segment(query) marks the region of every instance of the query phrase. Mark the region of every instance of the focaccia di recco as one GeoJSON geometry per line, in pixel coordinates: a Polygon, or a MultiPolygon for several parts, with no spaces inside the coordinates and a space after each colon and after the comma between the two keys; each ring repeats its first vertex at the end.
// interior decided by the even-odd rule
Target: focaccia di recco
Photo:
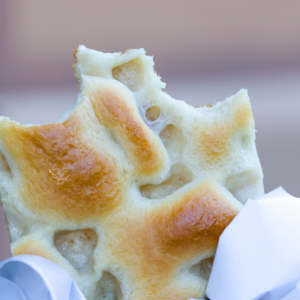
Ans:
{"type": "Polygon", "coordinates": [[[79,84],[79,95],[76,104],[55,123],[43,125],[23,125],[6,117],[0,117],[0,182],[1,198],[11,239],[12,255],[26,254],[39,255],[60,265],[66,269],[88,300],[139,300],[143,299],[174,300],[205,297],[206,287],[219,237],[249,198],[253,199],[263,194],[263,176],[255,145],[255,127],[247,91],[242,89],[235,95],[211,105],[195,108],[183,101],[175,100],[162,90],[166,87],[154,70],[153,58],[146,55],[144,49],[130,50],[124,53],[104,53],[79,46],[75,53],[76,62],[74,68],[79,84]]]}

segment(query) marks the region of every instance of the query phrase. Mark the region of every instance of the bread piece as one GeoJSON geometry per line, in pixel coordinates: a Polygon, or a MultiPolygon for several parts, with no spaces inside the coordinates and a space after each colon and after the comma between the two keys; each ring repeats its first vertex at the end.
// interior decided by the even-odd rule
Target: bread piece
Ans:
{"type": "Polygon", "coordinates": [[[235,216],[248,198],[255,198],[263,194],[262,172],[255,145],[255,131],[251,108],[246,90],[242,90],[235,95],[210,107],[195,108],[182,101],[177,101],[161,90],[166,86],[153,70],[153,59],[142,49],[121,53],[106,54],[79,46],[75,55],[77,61],[74,66],[80,89],[77,103],[57,123],[42,125],[22,125],[3,116],[0,120],[1,167],[0,176],[1,197],[11,238],[13,255],[24,254],[40,255],[61,265],[66,269],[88,299],[122,300],[203,298],[205,291],[219,236],[235,216]]]}

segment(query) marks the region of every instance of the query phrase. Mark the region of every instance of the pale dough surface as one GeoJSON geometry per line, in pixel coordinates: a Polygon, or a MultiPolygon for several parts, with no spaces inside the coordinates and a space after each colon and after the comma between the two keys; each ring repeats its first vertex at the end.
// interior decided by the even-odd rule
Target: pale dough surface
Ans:
{"type": "Polygon", "coordinates": [[[12,241],[11,247],[14,255],[23,254],[40,255],[64,266],[89,300],[100,299],[112,300],[171,299],[203,298],[219,236],[249,198],[255,198],[263,194],[263,176],[255,145],[255,128],[247,90],[241,90],[235,95],[210,107],[193,107],[182,101],[174,100],[162,90],[165,86],[153,69],[153,58],[146,56],[144,49],[131,50],[123,54],[117,53],[109,54],[95,51],[80,45],[75,54],[76,62],[74,66],[79,83],[79,92],[77,104],[55,123],[43,125],[22,125],[5,117],[0,117],[0,185],[1,197],[12,241]]]}

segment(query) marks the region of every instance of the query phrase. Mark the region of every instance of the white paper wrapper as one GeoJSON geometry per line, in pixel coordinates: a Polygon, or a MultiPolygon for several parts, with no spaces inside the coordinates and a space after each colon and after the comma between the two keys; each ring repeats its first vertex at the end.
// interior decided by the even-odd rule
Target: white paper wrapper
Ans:
{"type": "MultiPolygon", "coordinates": [[[[208,297],[212,300],[300,300],[300,199],[292,197],[280,187],[274,191],[256,200],[249,200],[242,210],[221,235],[212,271],[207,290],[208,297]]],[[[22,255],[0,262],[0,300],[85,300],[85,298],[63,268],[41,257],[28,255],[22,255]]]]}
{"type": "Polygon", "coordinates": [[[39,256],[27,255],[21,255],[6,260],[0,263],[0,299],[3,300],[87,300],[72,280],[65,269],[54,263],[39,256]]]}
{"type": "Polygon", "coordinates": [[[208,297],[212,300],[300,300],[300,199],[291,196],[282,189],[278,188],[272,192],[256,200],[248,200],[243,209],[221,235],[212,271],[207,290],[208,297]]]}

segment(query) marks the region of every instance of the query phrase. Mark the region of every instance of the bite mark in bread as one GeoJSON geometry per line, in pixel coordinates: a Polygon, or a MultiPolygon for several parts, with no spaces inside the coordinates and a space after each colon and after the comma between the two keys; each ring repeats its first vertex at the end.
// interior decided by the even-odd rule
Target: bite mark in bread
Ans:
{"type": "Polygon", "coordinates": [[[248,198],[255,198],[263,193],[262,172],[255,145],[255,133],[253,117],[247,91],[243,89],[235,95],[213,105],[195,108],[182,101],[175,100],[162,90],[165,86],[153,69],[153,58],[146,56],[144,49],[130,50],[125,53],[102,53],[80,46],[75,52],[76,63],[74,67],[79,86],[78,100],[72,109],[65,114],[55,123],[43,125],[23,125],[4,117],[0,118],[0,185],[1,197],[12,241],[12,254],[31,254],[43,256],[63,266],[75,281],[88,300],[101,299],[138,300],[146,298],[156,300],[203,298],[220,235],[236,215],[248,198]]]}

